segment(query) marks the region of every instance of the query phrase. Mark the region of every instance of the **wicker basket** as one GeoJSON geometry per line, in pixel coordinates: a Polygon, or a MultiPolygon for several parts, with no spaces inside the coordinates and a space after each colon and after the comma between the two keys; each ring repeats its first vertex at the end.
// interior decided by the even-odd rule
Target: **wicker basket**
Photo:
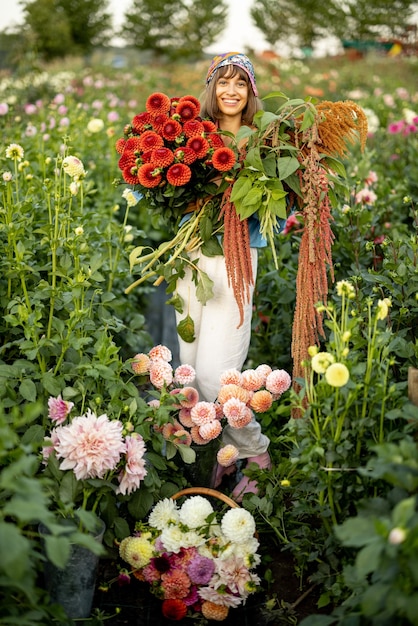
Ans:
{"type": "Polygon", "coordinates": [[[228,505],[232,508],[239,508],[239,505],[233,500],[221,492],[211,488],[201,487],[190,487],[182,490],[171,496],[171,499],[176,500],[182,496],[191,495],[200,495],[217,498],[222,501],[228,505]]]}

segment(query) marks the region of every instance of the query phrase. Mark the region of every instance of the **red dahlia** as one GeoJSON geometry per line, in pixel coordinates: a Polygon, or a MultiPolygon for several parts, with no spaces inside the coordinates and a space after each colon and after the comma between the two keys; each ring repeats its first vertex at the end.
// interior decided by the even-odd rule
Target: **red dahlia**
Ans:
{"type": "Polygon", "coordinates": [[[115,146],[116,150],[119,154],[122,154],[124,150],[126,141],[124,138],[120,138],[115,142],[115,146]]]}
{"type": "Polygon", "coordinates": [[[140,138],[136,136],[135,137],[131,137],[126,140],[125,147],[125,151],[130,151],[139,153],[141,150],[141,145],[140,138]]]}
{"type": "Polygon", "coordinates": [[[181,122],[183,123],[189,120],[195,119],[198,115],[199,109],[192,101],[188,100],[184,100],[180,99],[179,103],[177,105],[176,110],[176,114],[180,116],[181,122]]]}
{"type": "Polygon", "coordinates": [[[152,123],[153,129],[160,134],[165,125],[169,120],[170,118],[165,114],[160,113],[155,116],[152,117],[152,123]]]}
{"type": "Polygon", "coordinates": [[[186,146],[191,149],[195,152],[197,158],[200,159],[204,158],[207,154],[210,148],[209,143],[205,138],[201,137],[192,137],[187,141],[186,146]]]}
{"type": "Polygon", "coordinates": [[[177,163],[169,167],[167,171],[167,181],[174,186],[178,186],[179,187],[185,185],[190,181],[191,177],[191,172],[190,168],[186,165],[182,163],[177,163]]]}
{"type": "Polygon", "coordinates": [[[177,161],[182,162],[188,165],[192,164],[197,158],[196,154],[191,148],[184,146],[186,147],[178,147],[174,152],[175,157],[177,161]]]}
{"type": "Polygon", "coordinates": [[[118,167],[119,165],[120,170],[124,170],[127,167],[133,167],[136,163],[137,156],[131,151],[125,150],[123,154],[121,156],[118,162],[118,167]]]}
{"type": "Polygon", "coordinates": [[[123,178],[125,182],[131,185],[135,185],[139,183],[138,175],[138,171],[136,166],[126,166],[122,171],[123,178]]]}
{"type": "Polygon", "coordinates": [[[162,137],[153,131],[148,130],[143,133],[139,138],[139,145],[141,150],[145,151],[154,149],[158,147],[162,147],[164,142],[162,137]]]}
{"type": "Polygon", "coordinates": [[[208,133],[212,133],[216,132],[217,128],[216,124],[210,120],[202,120],[202,123],[206,132],[208,133]]]}
{"type": "Polygon", "coordinates": [[[162,606],[162,612],[164,617],[175,621],[179,621],[183,619],[187,614],[187,607],[185,603],[181,600],[177,599],[168,599],[163,601],[162,606]]]}
{"type": "Polygon", "coordinates": [[[174,160],[174,155],[172,151],[168,148],[164,147],[160,147],[152,151],[151,156],[151,162],[157,167],[166,167],[172,164],[174,160]]]}
{"type": "Polygon", "coordinates": [[[175,120],[169,120],[164,126],[161,131],[163,138],[167,141],[173,141],[182,134],[182,127],[180,123],[175,120]]]}
{"type": "Polygon", "coordinates": [[[232,149],[224,146],[220,148],[216,149],[212,156],[212,163],[214,168],[222,172],[225,172],[232,168],[236,161],[235,154],[232,149]]]}
{"type": "Polygon", "coordinates": [[[184,135],[188,138],[203,135],[204,131],[204,127],[202,123],[195,119],[194,120],[190,120],[184,123],[183,128],[184,135]]]}
{"type": "Polygon", "coordinates": [[[171,105],[171,101],[169,97],[163,93],[157,92],[150,95],[147,99],[145,107],[148,112],[153,114],[164,113],[168,113],[170,109],[171,105]]]}
{"type": "Polygon", "coordinates": [[[216,149],[224,146],[224,144],[223,140],[221,136],[215,133],[210,133],[207,137],[208,140],[211,146],[216,149]]]}
{"type": "Polygon", "coordinates": [[[195,97],[191,95],[185,95],[178,99],[178,103],[186,101],[190,102],[194,104],[196,108],[196,114],[197,116],[200,112],[200,101],[195,97]]]}
{"type": "Polygon", "coordinates": [[[146,128],[150,126],[151,120],[151,115],[147,112],[142,112],[142,113],[135,115],[132,121],[131,125],[134,132],[138,134],[142,133],[146,128]]]}
{"type": "Polygon", "coordinates": [[[141,185],[148,188],[153,188],[157,186],[161,183],[161,175],[158,169],[155,165],[150,163],[142,164],[138,171],[138,180],[141,185]]]}

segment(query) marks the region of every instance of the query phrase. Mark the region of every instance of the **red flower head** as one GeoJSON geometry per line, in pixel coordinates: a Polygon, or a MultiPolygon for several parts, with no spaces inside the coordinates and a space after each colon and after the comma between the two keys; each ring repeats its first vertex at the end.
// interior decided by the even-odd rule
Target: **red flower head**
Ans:
{"type": "Polygon", "coordinates": [[[115,142],[115,146],[117,153],[122,154],[123,152],[125,147],[126,141],[124,138],[120,138],[115,142]]]}
{"type": "Polygon", "coordinates": [[[179,117],[182,123],[191,120],[195,119],[198,115],[199,109],[193,101],[180,99],[177,105],[175,114],[179,117]]]}
{"type": "Polygon", "coordinates": [[[131,151],[125,150],[118,162],[118,165],[121,171],[128,167],[132,168],[132,167],[136,165],[136,160],[137,158],[135,154],[131,151]]]}
{"type": "Polygon", "coordinates": [[[190,120],[184,123],[183,128],[184,135],[188,138],[196,136],[202,136],[204,133],[204,126],[199,120],[195,119],[194,120],[190,120]]]}
{"type": "Polygon", "coordinates": [[[186,95],[178,99],[178,103],[185,102],[183,101],[191,102],[196,108],[196,114],[197,116],[200,112],[200,101],[195,97],[191,95],[186,95]]]}
{"type": "Polygon", "coordinates": [[[130,138],[126,140],[125,147],[125,152],[130,151],[138,153],[141,151],[141,145],[140,138],[136,136],[134,137],[130,137],[130,138]]]}
{"type": "Polygon", "coordinates": [[[182,163],[177,163],[169,167],[167,174],[167,181],[174,186],[181,186],[186,185],[190,181],[191,177],[191,172],[190,168],[186,165],[182,163]]]}
{"type": "Polygon", "coordinates": [[[162,612],[164,617],[176,621],[180,621],[186,616],[187,612],[187,607],[185,603],[181,600],[177,599],[168,599],[163,601],[162,606],[162,612]]]}
{"type": "Polygon", "coordinates": [[[147,99],[145,107],[148,112],[154,115],[161,113],[168,113],[171,107],[171,101],[169,97],[165,94],[157,92],[150,95],[147,99]]]}
{"type": "Polygon", "coordinates": [[[231,148],[227,147],[223,147],[216,149],[212,156],[212,163],[214,168],[222,172],[225,172],[231,169],[236,162],[235,154],[231,148]]]}
{"type": "Polygon", "coordinates": [[[142,112],[142,113],[135,115],[131,122],[132,129],[135,133],[139,134],[143,132],[147,127],[150,127],[151,121],[151,115],[147,112],[142,112]]]}
{"type": "Polygon", "coordinates": [[[160,113],[155,116],[153,116],[152,120],[152,124],[153,128],[157,133],[161,133],[161,132],[165,125],[169,120],[170,118],[165,114],[160,113]]]}
{"type": "Polygon", "coordinates": [[[138,169],[138,182],[143,186],[148,188],[152,188],[158,186],[161,182],[162,177],[158,169],[154,165],[150,163],[146,163],[138,169]]]}
{"type": "Polygon", "coordinates": [[[178,121],[170,119],[164,126],[161,131],[163,138],[168,141],[175,141],[176,138],[180,136],[182,132],[182,126],[178,121]]]}
{"type": "Polygon", "coordinates": [[[217,128],[215,123],[210,120],[202,120],[202,123],[204,127],[205,132],[208,133],[212,133],[216,132],[217,128]]]}
{"type": "Polygon", "coordinates": [[[157,167],[167,167],[174,162],[174,153],[168,148],[164,147],[160,147],[152,151],[151,156],[151,162],[157,167]]]}
{"type": "Polygon", "coordinates": [[[122,170],[123,179],[129,184],[131,185],[135,185],[139,183],[138,176],[137,167],[135,166],[128,166],[122,170]]]}
{"type": "Polygon", "coordinates": [[[162,147],[164,143],[162,137],[153,131],[148,130],[143,133],[138,139],[140,148],[143,151],[150,150],[154,149],[158,147],[162,147]]]}
{"type": "Polygon", "coordinates": [[[188,165],[192,164],[197,159],[197,155],[192,149],[185,146],[186,147],[178,147],[174,152],[175,157],[177,161],[182,162],[188,165]]]}
{"type": "Polygon", "coordinates": [[[223,140],[221,136],[215,133],[212,133],[208,134],[207,138],[212,148],[216,149],[224,146],[224,144],[223,140]]]}
{"type": "Polygon", "coordinates": [[[201,137],[192,137],[187,141],[186,146],[194,151],[197,159],[202,159],[207,156],[210,147],[209,143],[205,138],[201,137]]]}

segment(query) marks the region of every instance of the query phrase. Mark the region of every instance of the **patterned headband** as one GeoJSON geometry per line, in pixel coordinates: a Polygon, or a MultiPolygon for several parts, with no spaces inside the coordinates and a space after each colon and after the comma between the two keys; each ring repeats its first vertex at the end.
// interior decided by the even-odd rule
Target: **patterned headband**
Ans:
{"type": "Polygon", "coordinates": [[[221,67],[232,65],[236,65],[245,71],[249,78],[253,92],[256,97],[258,96],[258,91],[256,86],[256,82],[254,68],[249,58],[244,54],[237,52],[230,52],[221,54],[214,57],[208,71],[206,79],[207,86],[213,78],[216,71],[221,67]]]}

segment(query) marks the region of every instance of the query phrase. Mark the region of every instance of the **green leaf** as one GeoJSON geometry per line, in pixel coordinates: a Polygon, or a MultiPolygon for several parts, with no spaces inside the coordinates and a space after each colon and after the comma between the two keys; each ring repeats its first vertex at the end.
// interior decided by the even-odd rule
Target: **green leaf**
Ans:
{"type": "Polygon", "coordinates": [[[154,503],[154,499],[151,493],[145,488],[141,487],[132,494],[128,502],[128,509],[130,513],[134,518],[139,520],[145,518],[150,510],[154,503]]]}
{"type": "Polygon", "coordinates": [[[242,176],[237,179],[233,185],[230,198],[231,202],[235,203],[239,200],[247,195],[251,189],[253,184],[253,180],[251,178],[242,176]]]}
{"type": "Polygon", "coordinates": [[[315,116],[314,112],[311,108],[307,108],[304,113],[302,123],[299,130],[303,131],[312,126],[315,120],[315,116]]]}
{"type": "Polygon", "coordinates": [[[344,164],[340,161],[332,157],[326,156],[323,160],[329,167],[332,170],[341,176],[346,179],[347,177],[347,173],[344,164]]]}
{"type": "Polygon", "coordinates": [[[59,378],[58,378],[51,372],[43,372],[41,380],[42,384],[48,393],[55,397],[62,393],[62,384],[59,378]]]}
{"type": "Polygon", "coordinates": [[[196,452],[191,447],[181,444],[180,443],[177,447],[181,457],[183,461],[187,464],[191,464],[195,462],[196,460],[196,452]]]}
{"type": "Polygon", "coordinates": [[[373,519],[368,519],[360,517],[348,518],[342,525],[335,527],[335,533],[344,546],[355,547],[360,547],[368,544],[376,539],[376,534],[373,519]]]}
{"type": "Polygon", "coordinates": [[[113,521],[113,526],[116,538],[121,539],[130,535],[130,528],[128,522],[124,519],[120,517],[116,517],[113,521]]]}
{"type": "Polygon", "coordinates": [[[29,557],[31,549],[30,543],[20,532],[15,524],[0,522],[0,570],[7,572],[7,577],[13,580],[18,580],[27,573],[29,565],[29,557]]]}
{"type": "Polygon", "coordinates": [[[207,240],[203,242],[200,249],[202,254],[206,256],[211,257],[217,256],[223,254],[223,250],[221,245],[217,237],[214,236],[207,240]]]}
{"type": "Polygon", "coordinates": [[[359,578],[364,579],[370,573],[378,570],[380,558],[383,548],[383,542],[377,537],[374,542],[370,543],[366,546],[357,554],[356,561],[356,568],[359,578]]]}
{"type": "Polygon", "coordinates": [[[200,236],[203,242],[209,240],[212,235],[213,229],[213,223],[209,216],[205,215],[203,215],[200,220],[199,225],[199,230],[200,236]]]}
{"type": "Polygon", "coordinates": [[[298,170],[300,166],[299,162],[297,158],[292,156],[287,157],[281,157],[277,158],[277,166],[280,180],[286,179],[298,170]]]}
{"type": "Polygon", "coordinates": [[[184,341],[188,343],[192,343],[195,339],[194,328],[194,323],[192,318],[188,314],[184,319],[179,322],[177,326],[177,331],[179,335],[184,341]]]}
{"type": "Polygon", "coordinates": [[[182,298],[177,294],[171,298],[166,301],[166,304],[171,305],[173,306],[175,310],[179,313],[183,313],[183,309],[184,303],[182,298]]]}
{"type": "MultiPolygon", "coordinates": [[[[214,284],[212,280],[206,273],[202,271],[199,275],[199,279],[196,285],[196,297],[202,304],[206,304],[213,296],[213,286],[214,284]]],[[[194,325],[193,320],[191,320],[193,324],[193,336],[194,334],[194,325]]]]}
{"type": "Polygon", "coordinates": [[[63,569],[65,566],[69,558],[71,549],[71,544],[69,538],[65,536],[55,536],[47,534],[43,536],[47,557],[55,566],[63,569]]]}
{"type": "Polygon", "coordinates": [[[35,402],[37,395],[37,391],[35,383],[31,379],[26,379],[21,382],[19,387],[19,391],[24,399],[30,402],[35,402]]]}

